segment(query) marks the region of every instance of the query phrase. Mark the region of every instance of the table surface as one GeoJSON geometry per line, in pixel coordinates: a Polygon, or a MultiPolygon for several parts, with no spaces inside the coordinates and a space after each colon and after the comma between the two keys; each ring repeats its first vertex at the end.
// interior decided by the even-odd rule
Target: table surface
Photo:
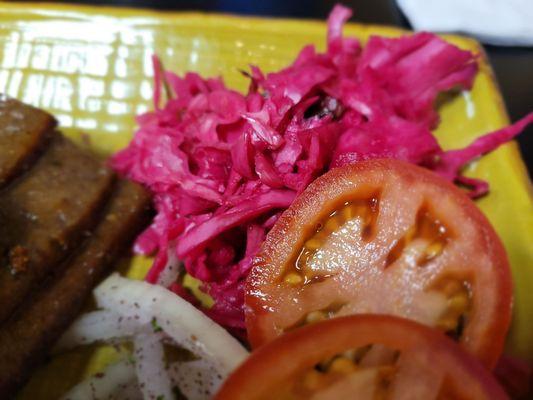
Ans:
{"type": "MultiPolygon", "coordinates": [[[[303,1],[295,0],[263,0],[259,1],[241,0],[77,0],[78,3],[150,8],[174,10],[192,10],[278,17],[325,19],[331,9],[337,1],[329,0],[309,0],[303,1]]],[[[511,120],[514,121],[533,110],[533,48],[503,47],[486,45],[485,48],[492,65],[509,113],[511,120]]],[[[353,20],[365,23],[374,23],[394,25],[410,29],[410,25],[397,6],[394,0],[350,0],[341,2],[356,11],[353,20]]],[[[523,156],[531,177],[533,174],[533,126],[530,126],[518,139],[523,156]]]]}

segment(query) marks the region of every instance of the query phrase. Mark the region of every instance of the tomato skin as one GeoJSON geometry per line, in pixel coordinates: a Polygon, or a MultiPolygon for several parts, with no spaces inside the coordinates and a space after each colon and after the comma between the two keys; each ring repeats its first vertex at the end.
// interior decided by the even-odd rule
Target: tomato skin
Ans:
{"type": "Polygon", "coordinates": [[[428,369],[442,368],[446,373],[447,394],[464,400],[503,399],[508,398],[493,376],[476,360],[450,339],[436,330],[406,319],[382,315],[359,314],[351,316],[334,318],[294,330],[253,351],[251,355],[226,381],[216,396],[214,400],[258,400],[268,398],[277,387],[287,383],[287,378],[293,376],[305,368],[311,368],[322,360],[348,350],[369,344],[379,343],[403,351],[421,349],[430,356],[433,361],[428,369]]]}
{"type": "Polygon", "coordinates": [[[261,346],[282,333],[274,328],[271,316],[276,314],[276,296],[270,296],[265,288],[280,279],[284,266],[294,253],[295,247],[302,243],[303,237],[310,223],[323,213],[329,204],[358,190],[375,190],[376,185],[387,180],[391,176],[403,182],[405,187],[414,186],[427,188],[429,201],[437,201],[445,196],[453,204],[453,208],[462,211],[459,219],[451,222],[458,227],[463,223],[476,228],[478,239],[473,245],[479,253],[485,255],[494,263],[489,271],[481,271],[473,278],[477,283],[476,290],[481,294],[474,296],[477,302],[474,311],[479,324],[466,329],[468,334],[461,340],[463,345],[489,368],[493,368],[502,352],[511,317],[512,291],[512,283],[509,265],[505,251],[501,241],[487,219],[470,199],[458,188],[426,169],[397,160],[384,159],[365,161],[332,170],[315,180],[294,202],[282,215],[269,233],[248,277],[245,298],[246,325],[250,342],[253,347],[261,346]]]}
{"type": "Polygon", "coordinates": [[[533,398],[533,367],[523,360],[505,355],[503,355],[494,370],[494,373],[498,380],[512,398],[517,400],[522,399],[524,400],[533,398]]]}

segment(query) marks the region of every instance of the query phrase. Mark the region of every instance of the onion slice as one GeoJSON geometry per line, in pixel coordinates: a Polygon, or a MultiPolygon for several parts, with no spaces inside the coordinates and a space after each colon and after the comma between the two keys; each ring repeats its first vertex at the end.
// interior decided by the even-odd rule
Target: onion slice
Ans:
{"type": "Polygon", "coordinates": [[[223,381],[221,377],[210,363],[203,359],[183,362],[176,362],[171,365],[168,372],[173,385],[178,387],[180,391],[187,399],[202,400],[210,400],[215,394],[220,387],[223,381]]]}
{"type": "Polygon", "coordinates": [[[75,386],[60,399],[63,400],[111,399],[125,399],[127,395],[130,400],[142,399],[142,395],[137,386],[134,364],[129,360],[123,360],[107,367],[105,371],[87,379],[75,386]]]}
{"type": "Polygon", "coordinates": [[[134,338],[134,350],[135,366],[140,389],[143,395],[144,399],[173,399],[171,383],[169,376],[165,370],[164,350],[161,335],[156,333],[141,333],[134,338]]]}
{"type": "Polygon", "coordinates": [[[114,311],[126,318],[131,317],[141,323],[147,324],[156,321],[157,325],[178,344],[202,358],[209,360],[214,364],[221,375],[225,376],[235,369],[248,355],[247,350],[225,330],[202,313],[189,303],[170,291],[160,286],[124,278],[115,273],[94,290],[97,306],[114,311]]]}
{"type": "Polygon", "coordinates": [[[141,330],[142,326],[138,321],[133,318],[125,318],[114,312],[109,310],[99,310],[87,313],[78,318],[61,337],[54,348],[53,353],[57,353],[65,351],[81,345],[87,345],[98,342],[111,342],[115,340],[128,340],[141,330]]]}
{"type": "Polygon", "coordinates": [[[173,399],[173,386],[177,387],[189,398],[197,400],[207,400],[216,393],[222,382],[248,355],[248,351],[231,335],[188,302],[162,286],[120,277],[116,272],[94,289],[96,303],[100,310],[88,313],[79,318],[62,337],[56,347],[56,352],[82,344],[88,344],[99,341],[132,340],[134,345],[134,356],[132,361],[122,361],[108,368],[104,373],[88,379],[75,387],[62,398],[71,400],[92,398],[101,399],[143,398],[148,399],[173,399]],[[195,354],[198,359],[172,363],[167,369],[164,344],[168,342],[184,348],[195,354]]]}

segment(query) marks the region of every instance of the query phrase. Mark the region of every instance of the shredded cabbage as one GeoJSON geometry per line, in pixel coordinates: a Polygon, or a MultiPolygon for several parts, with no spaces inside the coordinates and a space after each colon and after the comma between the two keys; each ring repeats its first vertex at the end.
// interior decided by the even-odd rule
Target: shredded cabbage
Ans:
{"type": "MultiPolygon", "coordinates": [[[[348,8],[338,5],[331,12],[328,22],[327,51],[321,54],[310,45],[303,48],[292,65],[280,71],[266,75],[257,67],[251,66],[249,92],[242,94],[227,88],[220,78],[204,79],[193,72],[182,77],[164,70],[159,60],[154,57],[155,78],[154,111],[138,116],[139,128],[129,146],[115,155],[111,161],[115,169],[152,190],[157,214],[152,224],[136,241],[135,250],[141,253],[156,253],[156,259],[146,279],[154,284],[167,264],[169,247],[182,260],[188,273],[203,282],[203,290],[214,298],[216,304],[205,313],[237,334],[244,332],[243,293],[245,279],[263,239],[280,214],[309,183],[330,168],[371,158],[397,158],[430,168],[447,179],[468,187],[472,196],[480,196],[489,190],[486,182],[464,177],[460,171],[468,162],[511,139],[533,120],[533,113],[515,125],[484,136],[462,150],[444,151],[430,131],[440,123],[434,104],[438,94],[453,88],[470,89],[477,71],[477,56],[454,46],[429,33],[421,33],[395,38],[371,37],[364,49],[356,39],[343,37],[342,27],[352,14],[348,8]],[[165,91],[168,97],[164,103],[162,95],[165,91]]],[[[179,295],[185,292],[176,282],[169,287],[179,295]]]]}

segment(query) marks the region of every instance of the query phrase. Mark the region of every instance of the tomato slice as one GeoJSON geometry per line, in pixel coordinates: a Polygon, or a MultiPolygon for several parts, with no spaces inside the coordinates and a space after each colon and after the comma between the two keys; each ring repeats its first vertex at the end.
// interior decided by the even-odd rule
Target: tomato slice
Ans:
{"type": "Polygon", "coordinates": [[[318,320],[339,316],[363,313],[389,314],[405,317],[440,329],[457,340],[488,367],[493,368],[502,351],[511,316],[512,288],[509,266],[502,243],[487,220],[470,199],[460,190],[428,170],[397,160],[371,160],[331,170],[311,184],[280,218],[268,235],[248,277],[245,297],[246,309],[246,323],[251,344],[256,347],[273,339],[282,333],[318,320]]]}
{"type": "Polygon", "coordinates": [[[254,351],[251,355],[227,380],[215,398],[221,400],[311,399],[315,400],[360,399],[467,399],[507,399],[505,393],[485,367],[442,333],[410,320],[391,316],[361,314],[322,321],[286,334],[254,351]]]}

